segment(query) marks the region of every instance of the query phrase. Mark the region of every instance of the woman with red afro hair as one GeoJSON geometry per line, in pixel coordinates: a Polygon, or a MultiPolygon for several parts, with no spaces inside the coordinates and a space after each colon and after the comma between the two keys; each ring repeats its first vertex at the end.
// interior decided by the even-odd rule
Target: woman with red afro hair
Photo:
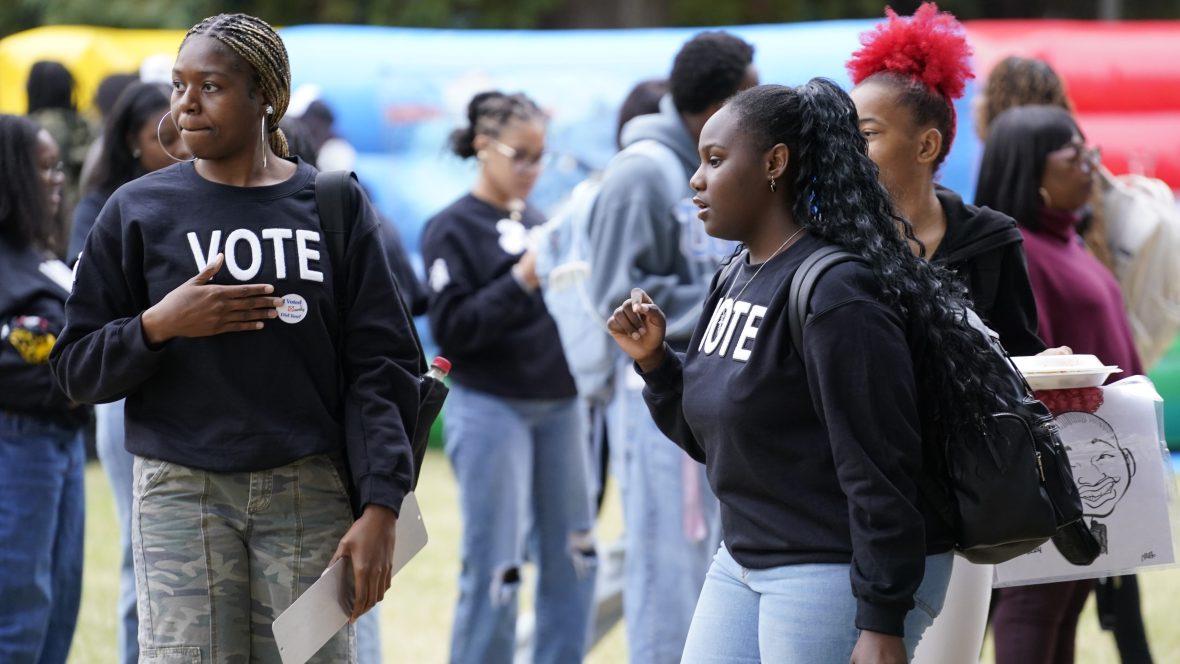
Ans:
{"type": "MultiPolygon", "coordinates": [[[[972,75],[969,62],[971,51],[960,23],[949,13],[939,12],[935,4],[926,2],[912,17],[901,17],[887,7],[887,20],[861,36],[862,46],[846,65],[856,87],[851,91],[870,156],[880,170],[879,178],[889,191],[901,215],[911,222],[919,244],[911,243],[915,252],[952,269],[963,281],[977,313],[999,334],[1004,346],[1014,355],[1033,355],[1045,349],[1037,334],[1037,312],[1027,270],[1022,237],[1014,220],[994,210],[967,205],[957,193],[936,184],[936,173],[953,145],[957,117],[952,103],[963,95],[966,82],[972,75]]],[[[974,565],[957,556],[943,612],[925,635],[914,661],[943,664],[977,663],[985,631],[991,582],[991,566],[974,565]]]]}

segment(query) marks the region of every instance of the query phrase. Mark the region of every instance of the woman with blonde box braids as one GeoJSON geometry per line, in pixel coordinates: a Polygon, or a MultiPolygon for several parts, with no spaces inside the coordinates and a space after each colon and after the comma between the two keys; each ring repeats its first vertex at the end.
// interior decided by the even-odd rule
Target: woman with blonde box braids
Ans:
{"type": "MultiPolygon", "coordinates": [[[[272,28],[255,17],[235,13],[207,18],[187,33],[174,66],[170,112],[159,123],[173,123],[193,158],[140,177],[116,190],[99,215],[82,251],[63,333],[50,358],[58,379],[75,402],[106,402],[126,397],[126,449],[135,456],[132,518],[141,662],[280,662],[271,624],[332,563],[348,558],[355,587],[352,622],[381,599],[390,583],[396,519],[412,475],[412,457],[401,413],[416,413],[421,357],[378,237],[380,220],[359,190],[344,265],[332,265],[315,203],[315,168],[291,157],[278,123],[288,106],[291,74],[284,45],[272,28]],[[334,301],[334,279],[346,278],[347,311],[342,322],[334,301]]],[[[312,662],[354,662],[352,626],[335,635],[312,662]]]]}

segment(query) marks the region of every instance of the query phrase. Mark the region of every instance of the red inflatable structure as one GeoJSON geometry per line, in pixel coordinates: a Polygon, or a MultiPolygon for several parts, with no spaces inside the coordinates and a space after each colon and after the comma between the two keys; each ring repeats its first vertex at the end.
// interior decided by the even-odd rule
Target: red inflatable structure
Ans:
{"type": "Polygon", "coordinates": [[[1084,21],[969,21],[966,27],[974,50],[977,75],[982,79],[1000,59],[1012,54],[1046,60],[1066,81],[1082,127],[1089,142],[1102,147],[1104,164],[1116,174],[1133,172],[1159,178],[1180,191],[1180,25],[1176,21],[1111,23],[1084,21]]]}

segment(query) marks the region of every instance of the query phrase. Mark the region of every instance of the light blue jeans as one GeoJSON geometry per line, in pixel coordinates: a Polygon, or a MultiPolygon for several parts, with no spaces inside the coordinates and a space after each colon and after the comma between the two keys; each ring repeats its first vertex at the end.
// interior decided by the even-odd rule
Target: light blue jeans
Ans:
{"type": "MultiPolygon", "coordinates": [[[[133,558],[131,552],[131,521],[134,478],[133,464],[134,456],[125,450],[124,415],[124,399],[115,402],[95,405],[97,454],[112,489],[120,533],[121,552],[120,589],[117,607],[120,626],[117,632],[117,658],[123,664],[137,664],[139,658],[137,604],[133,558]]],[[[375,606],[356,623],[357,664],[381,664],[381,651],[379,606],[375,606]]]]}
{"type": "Polygon", "coordinates": [[[697,601],[711,560],[720,542],[719,505],[708,484],[703,466],[693,461],[658,430],[642,398],[643,382],[627,361],[617,369],[614,396],[607,410],[612,471],[619,486],[624,518],[626,553],[624,575],[623,603],[630,663],[673,664],[679,662],[697,601]],[[686,500],[686,486],[700,496],[698,501],[686,500]],[[690,510],[695,501],[700,508],[690,510]]]}
{"type": "MultiPolygon", "coordinates": [[[[742,568],[722,544],[710,568],[693,620],[684,653],[684,664],[758,664],[763,661],[784,664],[848,664],[859,634],[855,622],[857,605],[850,589],[849,564],[798,564],[759,570],[742,568]]],[[[949,552],[926,557],[925,577],[915,595],[915,606],[906,616],[904,628],[907,659],[911,659],[921,636],[941,610],[952,566],[953,554],[949,552]]]]}
{"type": "Polygon", "coordinates": [[[514,653],[520,567],[529,559],[537,565],[535,662],[549,664],[580,662],[586,647],[597,564],[592,541],[593,516],[581,412],[575,399],[549,400],[519,400],[502,398],[453,384],[446,407],[445,445],[458,481],[463,525],[459,589],[450,659],[454,664],[512,664],[514,653]]]}
{"type": "Polygon", "coordinates": [[[125,450],[124,417],[124,400],[95,406],[97,454],[109,482],[114,500],[120,536],[121,558],[119,592],[117,607],[119,625],[116,636],[118,661],[124,664],[137,664],[139,657],[137,636],[138,630],[134,565],[131,550],[131,519],[134,478],[133,467],[134,456],[125,450]]]}
{"type": "Polygon", "coordinates": [[[23,415],[0,411],[0,662],[7,664],[65,664],[76,625],[81,598],[85,501],[84,480],[85,449],[78,429],[23,415]]]}

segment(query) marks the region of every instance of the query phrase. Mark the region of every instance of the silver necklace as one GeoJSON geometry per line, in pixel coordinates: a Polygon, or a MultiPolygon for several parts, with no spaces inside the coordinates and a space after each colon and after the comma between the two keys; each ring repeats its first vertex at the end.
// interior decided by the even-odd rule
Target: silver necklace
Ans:
{"type": "MultiPolygon", "coordinates": [[[[800,227],[790,236],[773,252],[771,256],[761,263],[750,279],[745,282],[734,298],[735,300],[741,297],[741,296],[752,281],[755,280],[765,266],[774,258],[790,246],[797,236],[805,230],[804,227],[800,227]]],[[[728,323],[730,315],[733,309],[732,305],[729,309],[721,309],[713,334],[719,334],[724,330],[728,323]]],[[[736,278],[723,297],[718,302],[716,306],[720,307],[729,297],[736,285],[736,278]]]]}

